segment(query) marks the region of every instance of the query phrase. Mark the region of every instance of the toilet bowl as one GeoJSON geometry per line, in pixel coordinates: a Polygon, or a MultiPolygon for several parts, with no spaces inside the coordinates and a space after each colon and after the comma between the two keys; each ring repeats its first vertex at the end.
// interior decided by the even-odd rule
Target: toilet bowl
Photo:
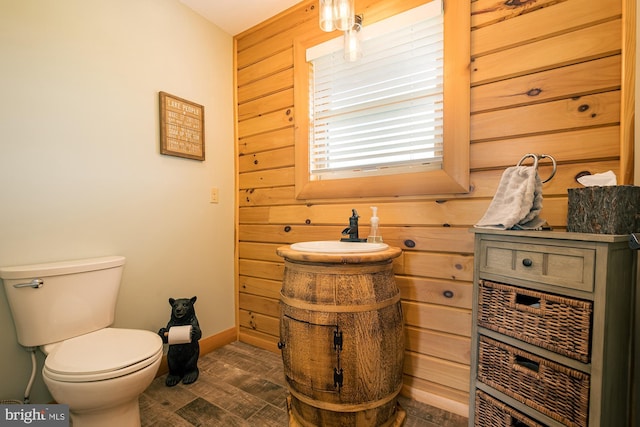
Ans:
{"type": "Polygon", "coordinates": [[[140,426],[138,396],[151,384],[158,370],[163,354],[163,341],[154,331],[113,328],[116,304],[125,258],[120,256],[105,257],[18,266],[0,267],[0,279],[2,279],[14,322],[18,343],[27,348],[39,347],[46,356],[42,372],[43,380],[56,403],[68,404],[73,427],[109,427],[113,426],[134,427],[140,426]]]}
{"type": "Polygon", "coordinates": [[[162,358],[163,346],[161,338],[152,331],[106,328],[57,343],[45,345],[41,349],[47,355],[42,373],[44,381],[55,401],[69,405],[71,415],[74,427],[140,426],[138,396],[152,383],[162,358]]]}

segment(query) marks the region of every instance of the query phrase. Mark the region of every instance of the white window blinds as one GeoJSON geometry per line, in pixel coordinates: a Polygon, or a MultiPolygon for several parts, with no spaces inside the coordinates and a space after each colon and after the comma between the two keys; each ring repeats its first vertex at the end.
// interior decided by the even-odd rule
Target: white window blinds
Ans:
{"type": "Polygon", "coordinates": [[[416,172],[441,168],[443,136],[443,24],[441,1],[437,0],[362,29],[364,57],[356,62],[344,61],[341,39],[330,41],[307,50],[307,60],[310,64],[310,179],[336,179],[374,175],[416,172]]]}

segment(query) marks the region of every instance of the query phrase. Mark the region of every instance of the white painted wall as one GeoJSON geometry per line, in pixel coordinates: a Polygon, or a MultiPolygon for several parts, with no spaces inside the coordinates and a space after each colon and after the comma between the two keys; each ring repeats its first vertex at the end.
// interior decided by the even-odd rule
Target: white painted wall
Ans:
{"type": "MultiPolygon", "coordinates": [[[[127,258],[114,326],[158,331],[169,319],[168,297],[198,297],[197,312],[205,338],[234,326],[234,170],[232,37],[175,0],[0,0],[0,227],[0,266],[119,254],[127,258]],[[158,91],[164,91],[205,106],[206,161],[202,162],[159,154],[158,91]],[[219,204],[209,204],[210,187],[219,187],[219,204]]],[[[0,291],[0,399],[20,399],[30,373],[29,356],[17,343],[4,291],[0,291]]],[[[32,394],[32,403],[45,403],[51,399],[39,378],[32,394]]]]}

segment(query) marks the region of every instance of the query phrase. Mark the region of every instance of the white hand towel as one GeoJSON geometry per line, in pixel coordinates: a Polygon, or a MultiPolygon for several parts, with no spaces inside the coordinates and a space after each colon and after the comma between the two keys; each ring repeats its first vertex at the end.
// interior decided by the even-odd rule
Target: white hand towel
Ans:
{"type": "Polygon", "coordinates": [[[531,166],[514,166],[506,169],[503,174],[495,195],[484,216],[474,227],[481,228],[510,229],[540,229],[546,222],[537,217],[542,208],[542,183],[535,167],[531,166]]]}

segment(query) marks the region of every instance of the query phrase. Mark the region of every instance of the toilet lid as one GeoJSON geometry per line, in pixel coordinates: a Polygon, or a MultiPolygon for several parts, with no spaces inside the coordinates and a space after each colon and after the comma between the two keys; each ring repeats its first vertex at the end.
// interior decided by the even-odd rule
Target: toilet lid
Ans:
{"type": "Polygon", "coordinates": [[[45,371],[52,377],[80,377],[86,378],[88,377],[104,379],[124,375],[135,370],[141,369],[150,364],[162,354],[162,340],[158,335],[150,331],[112,328],[106,328],[100,330],[63,341],[56,345],[45,360],[45,371]]]}

